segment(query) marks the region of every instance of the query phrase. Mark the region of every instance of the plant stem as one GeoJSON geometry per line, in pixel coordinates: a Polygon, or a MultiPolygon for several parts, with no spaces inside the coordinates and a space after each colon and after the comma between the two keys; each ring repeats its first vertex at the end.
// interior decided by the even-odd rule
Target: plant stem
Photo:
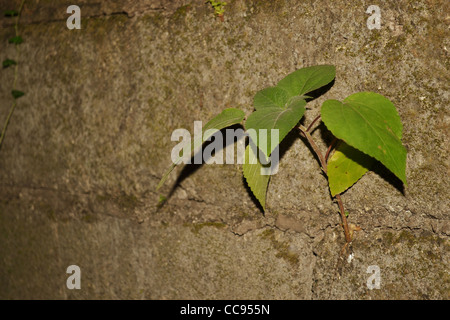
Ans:
{"type": "Polygon", "coordinates": [[[333,140],[330,144],[325,155],[325,161],[328,161],[328,158],[331,151],[334,145],[337,141],[337,139],[335,136],[333,140]]]}
{"type": "MultiPolygon", "coordinates": [[[[309,132],[312,126],[312,123],[307,130],[304,126],[300,125],[298,128],[300,131],[306,138],[310,144],[314,152],[318,158],[320,162],[322,169],[327,177],[328,179],[327,170],[327,160],[332,147],[336,140],[335,138],[328,149],[325,158],[320,150],[309,132]]],[[[338,204],[344,230],[346,242],[346,246],[352,241],[349,230],[347,219],[345,215],[345,212],[342,200],[339,193],[335,197],[338,204]]],[[[314,119],[313,123],[318,120],[320,116],[314,119]]]]}
{"type": "Polygon", "coordinates": [[[338,203],[339,208],[341,216],[343,226],[346,240],[347,243],[349,243],[352,241],[349,230],[348,225],[347,219],[346,217],[344,208],[342,200],[339,193],[335,197],[338,203]]]}
{"type": "MultiPolygon", "coordinates": [[[[0,149],[1,149],[6,132],[7,129],[11,118],[14,112],[16,106],[17,104],[16,99],[14,96],[14,100],[7,117],[2,130],[0,138],[0,149]]],[[[14,67],[14,75],[12,91],[16,89],[16,84],[18,76],[18,67],[20,55],[20,51],[19,46],[18,44],[15,44],[16,53],[17,55],[16,60],[17,62],[14,67]]],[[[19,36],[19,31],[18,29],[19,21],[21,13],[25,0],[22,0],[22,1],[19,8],[14,27],[15,31],[15,36],[19,36]]]]}
{"type": "Polygon", "coordinates": [[[320,120],[321,115],[318,115],[311,123],[306,130],[308,132],[310,132],[310,130],[314,124],[319,118],[320,120]]]}
{"type": "Polygon", "coordinates": [[[5,135],[8,125],[13,113],[16,106],[16,100],[15,98],[13,104],[11,107],[8,115],[4,125],[3,129],[1,133],[0,140],[0,149],[1,149],[5,135]]]}
{"type": "Polygon", "coordinates": [[[326,175],[327,171],[327,163],[320,150],[312,138],[312,137],[305,127],[301,125],[297,128],[299,128],[300,132],[302,132],[310,144],[313,149],[315,153],[319,159],[322,169],[326,175]]]}

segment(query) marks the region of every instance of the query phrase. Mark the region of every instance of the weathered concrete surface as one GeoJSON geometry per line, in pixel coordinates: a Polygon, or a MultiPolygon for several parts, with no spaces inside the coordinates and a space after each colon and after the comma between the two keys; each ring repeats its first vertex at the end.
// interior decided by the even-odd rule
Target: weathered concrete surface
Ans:
{"type": "MultiPolygon", "coordinates": [[[[330,4],[326,1],[228,1],[224,23],[213,16],[212,9],[201,1],[81,1],[82,30],[68,30],[65,23],[67,2],[56,0],[25,4],[21,30],[23,37],[17,88],[27,93],[19,102],[0,153],[0,298],[59,298],[80,299],[95,298],[170,299],[174,298],[371,299],[449,299],[450,278],[448,269],[450,229],[448,167],[449,103],[449,1],[380,1],[382,30],[369,30],[366,26],[368,2],[330,4]],[[353,223],[362,227],[353,240],[354,259],[349,263],[337,257],[344,241],[337,209],[329,197],[326,180],[319,173],[319,166],[304,143],[293,133],[285,143],[279,173],[271,178],[267,199],[267,212],[262,214],[245,187],[239,165],[224,165],[178,168],[160,193],[168,197],[178,177],[183,177],[163,207],[154,188],[170,161],[171,132],[178,127],[193,129],[193,120],[206,120],[229,106],[241,107],[250,114],[254,92],[274,83],[296,68],[325,63],[337,65],[336,83],[326,95],[312,102],[306,114],[307,124],[318,114],[321,103],[328,98],[342,99],[358,90],[379,92],[395,102],[404,124],[404,143],[408,150],[407,184],[402,193],[395,179],[380,168],[366,176],[342,196],[353,223]],[[66,289],[66,268],[73,263],[82,269],[82,290],[74,291],[66,289]],[[366,282],[370,275],[366,271],[371,264],[381,267],[381,289],[368,290],[366,282]]],[[[0,71],[0,120],[5,118],[11,104],[12,68],[0,71]]],[[[15,58],[15,50],[6,40],[15,33],[9,20],[2,18],[0,59],[15,58]]],[[[324,145],[327,135],[321,127],[312,135],[324,145]]],[[[0,1],[2,9],[14,1],[0,1]]]]}

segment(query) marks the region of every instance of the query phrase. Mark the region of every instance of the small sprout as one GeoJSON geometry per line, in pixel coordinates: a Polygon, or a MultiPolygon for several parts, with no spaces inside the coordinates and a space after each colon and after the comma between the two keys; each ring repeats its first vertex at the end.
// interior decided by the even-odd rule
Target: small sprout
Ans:
{"type": "Polygon", "coordinates": [[[158,209],[162,207],[167,200],[167,198],[165,196],[161,195],[159,195],[159,198],[157,206],[158,209]]]}
{"type": "Polygon", "coordinates": [[[23,43],[23,38],[20,36],[16,36],[11,38],[7,41],[10,43],[19,44],[23,43]]]}
{"type": "Polygon", "coordinates": [[[12,90],[11,92],[13,97],[15,98],[13,99],[17,99],[23,96],[25,93],[21,91],[17,90],[12,90]]]}
{"type": "Polygon", "coordinates": [[[223,21],[223,17],[225,10],[224,6],[228,3],[221,1],[208,0],[207,3],[210,3],[211,5],[214,9],[214,14],[218,17],[223,21]]]}
{"type": "Polygon", "coordinates": [[[6,68],[11,66],[12,65],[16,65],[17,63],[17,62],[11,59],[5,59],[2,64],[3,68],[6,68]]]}
{"type": "Polygon", "coordinates": [[[4,16],[7,17],[13,17],[18,16],[18,11],[14,10],[8,10],[4,11],[4,16]]]}

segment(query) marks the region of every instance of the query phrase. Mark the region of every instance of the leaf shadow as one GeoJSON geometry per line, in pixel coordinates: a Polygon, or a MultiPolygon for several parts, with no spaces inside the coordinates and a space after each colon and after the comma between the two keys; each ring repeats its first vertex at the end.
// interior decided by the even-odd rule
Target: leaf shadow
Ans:
{"type": "Polygon", "coordinates": [[[380,177],[390,184],[400,192],[404,197],[405,195],[405,187],[402,181],[381,163],[379,161],[375,161],[374,164],[370,170],[371,171],[375,173],[380,177]]]}
{"type": "MultiPolygon", "coordinates": [[[[264,216],[265,214],[264,209],[256,197],[253,193],[246,180],[243,174],[242,177],[242,182],[246,191],[257,208],[261,211],[264,216]]],[[[270,179],[269,182],[270,184],[270,179]]]]}
{"type": "Polygon", "coordinates": [[[335,83],[335,79],[333,79],[330,83],[315,90],[308,93],[306,94],[311,98],[307,98],[306,101],[309,102],[314,100],[318,98],[328,92],[334,84],[335,83]]]}
{"type": "MultiPolygon", "coordinates": [[[[226,137],[226,129],[232,129],[234,130],[239,129],[243,129],[242,125],[236,124],[220,130],[213,135],[214,139],[210,138],[210,140],[203,143],[202,147],[197,153],[192,156],[190,160],[190,164],[186,164],[184,165],[175,182],[172,186],[167,197],[167,201],[171,198],[176,190],[184,180],[185,180],[193,174],[203,166],[209,158],[204,159],[204,151],[210,144],[215,143],[216,135],[222,135],[222,137],[226,137]],[[201,163],[195,163],[195,159],[200,156],[201,153],[201,163]]],[[[222,147],[216,151],[222,151],[227,147],[235,144],[236,140],[230,141],[227,139],[222,139],[222,147]]],[[[165,200],[164,204],[168,202],[165,200]]]]}
{"type": "MultiPolygon", "coordinates": [[[[405,196],[405,190],[403,182],[397,177],[379,161],[373,158],[373,163],[368,169],[376,174],[390,184],[405,196]]],[[[321,138],[328,146],[336,138],[327,128],[323,122],[321,121],[319,125],[311,131],[319,130],[321,138]]],[[[346,156],[363,166],[367,164],[359,160],[365,157],[353,157],[348,155],[346,156]]],[[[338,138],[338,142],[334,144],[334,148],[338,146],[340,140],[338,138]]],[[[311,149],[308,142],[307,144],[310,149],[311,149]]],[[[363,152],[364,156],[371,157],[364,154],[363,152]]],[[[320,160],[316,157],[317,161],[320,160]]],[[[356,149],[356,151],[362,152],[356,149]]]]}

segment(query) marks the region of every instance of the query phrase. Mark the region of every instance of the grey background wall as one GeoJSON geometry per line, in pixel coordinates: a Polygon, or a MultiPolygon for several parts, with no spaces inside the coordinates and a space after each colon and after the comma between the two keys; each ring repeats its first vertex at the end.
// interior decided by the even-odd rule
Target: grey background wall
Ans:
{"type": "MultiPolygon", "coordinates": [[[[449,187],[448,178],[450,9],[448,1],[227,1],[224,23],[214,16],[212,8],[203,1],[53,1],[26,1],[19,29],[22,37],[17,88],[27,93],[19,100],[0,153],[0,299],[46,298],[71,299],[234,299],[449,299],[449,187]],[[303,142],[293,133],[283,146],[279,172],[271,180],[267,196],[267,211],[263,214],[247,190],[240,165],[209,165],[177,168],[161,192],[154,191],[157,183],[170,162],[171,132],[177,128],[193,129],[194,120],[207,120],[227,107],[238,107],[251,113],[253,95],[296,69],[317,64],[335,64],[337,71],[336,82],[327,94],[311,103],[305,117],[308,124],[318,113],[322,102],[328,98],[341,99],[357,91],[373,91],[385,95],[396,105],[404,125],[404,145],[408,148],[407,169],[408,185],[403,189],[383,168],[376,168],[343,195],[352,222],[364,229],[356,233],[353,244],[354,258],[350,263],[339,260],[339,251],[345,242],[336,205],[330,199],[325,178],[319,174],[319,165],[303,142]],[[74,263],[82,269],[81,290],[68,290],[66,268],[74,263]],[[67,8],[72,3],[81,7],[81,30],[66,29],[67,8]],[[369,30],[366,25],[368,5],[378,5],[381,10],[381,30],[369,30]],[[368,290],[368,266],[380,266],[381,289],[368,290]],[[169,199],[161,207],[160,194],[169,199]]],[[[11,90],[14,70],[10,68],[0,71],[0,121],[4,121],[12,103],[11,90]]],[[[15,35],[12,20],[3,16],[0,20],[0,59],[15,58],[15,48],[6,40],[15,35]]],[[[313,135],[325,148],[326,131],[320,126],[313,135]]],[[[14,9],[20,1],[0,1],[1,9],[14,9]]]]}

